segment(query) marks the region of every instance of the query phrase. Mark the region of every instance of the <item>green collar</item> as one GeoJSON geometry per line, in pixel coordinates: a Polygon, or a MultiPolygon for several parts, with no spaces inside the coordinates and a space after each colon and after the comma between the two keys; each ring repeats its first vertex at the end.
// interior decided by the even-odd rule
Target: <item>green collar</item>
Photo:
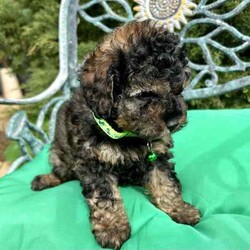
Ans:
{"type": "Polygon", "coordinates": [[[95,120],[98,125],[110,138],[115,139],[120,139],[124,137],[134,137],[138,136],[134,133],[129,131],[119,132],[118,132],[110,126],[110,125],[106,120],[101,118],[97,118],[93,112],[93,116],[95,120]]]}
{"type": "MultiPolygon", "coordinates": [[[[112,128],[108,122],[104,119],[100,118],[97,118],[93,111],[93,116],[95,120],[98,125],[110,138],[115,139],[120,139],[124,137],[137,137],[137,134],[129,131],[119,132],[118,132],[112,128]]],[[[152,163],[153,162],[157,160],[158,156],[155,152],[154,153],[151,146],[151,142],[148,142],[147,144],[148,152],[149,152],[147,157],[148,161],[152,163]]]]}

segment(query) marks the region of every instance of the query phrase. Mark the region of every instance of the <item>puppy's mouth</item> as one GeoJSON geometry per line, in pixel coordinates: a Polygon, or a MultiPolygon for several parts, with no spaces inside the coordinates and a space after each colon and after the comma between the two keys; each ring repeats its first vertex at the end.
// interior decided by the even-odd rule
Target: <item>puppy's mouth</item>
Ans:
{"type": "MultiPolygon", "coordinates": [[[[186,118],[185,105],[183,101],[181,96],[177,96],[173,99],[175,99],[174,104],[175,102],[175,110],[168,114],[166,119],[165,119],[167,127],[168,128],[170,132],[175,132],[179,130],[186,125],[186,118]]],[[[169,101],[167,98],[167,103],[164,99],[164,97],[157,93],[150,91],[143,91],[136,94],[135,97],[144,100],[148,102],[148,101],[155,100],[155,99],[160,100],[167,105],[169,105],[169,101]]]]}
{"type": "Polygon", "coordinates": [[[173,132],[176,128],[177,130],[178,125],[180,124],[177,122],[169,121],[171,122],[167,122],[167,126],[170,131],[171,132],[173,132]]]}
{"type": "Polygon", "coordinates": [[[170,132],[174,132],[178,131],[185,126],[187,122],[186,121],[186,117],[181,116],[178,116],[174,117],[166,122],[167,126],[167,128],[168,128],[170,132]]]}
{"type": "Polygon", "coordinates": [[[186,106],[182,97],[181,96],[177,96],[179,97],[175,98],[175,103],[173,111],[169,113],[167,113],[165,118],[166,124],[170,132],[175,132],[179,130],[186,125],[187,121],[187,119],[186,106]]]}

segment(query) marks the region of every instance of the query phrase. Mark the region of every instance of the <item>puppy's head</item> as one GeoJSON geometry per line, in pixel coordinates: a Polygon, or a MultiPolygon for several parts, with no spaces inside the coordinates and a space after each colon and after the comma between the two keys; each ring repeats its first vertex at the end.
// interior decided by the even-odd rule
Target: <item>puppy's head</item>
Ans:
{"type": "Polygon", "coordinates": [[[187,60],[184,53],[179,44],[179,40],[178,36],[165,30],[161,27],[156,27],[154,22],[150,21],[132,22],[124,26],[117,29],[106,37],[103,42],[99,44],[96,50],[87,57],[81,76],[81,85],[83,89],[83,93],[89,107],[95,114],[106,119],[113,120],[121,130],[129,130],[138,133],[140,136],[154,139],[159,138],[179,129],[186,121],[186,106],[181,95],[181,93],[187,82],[190,74],[187,65],[187,60]]]}

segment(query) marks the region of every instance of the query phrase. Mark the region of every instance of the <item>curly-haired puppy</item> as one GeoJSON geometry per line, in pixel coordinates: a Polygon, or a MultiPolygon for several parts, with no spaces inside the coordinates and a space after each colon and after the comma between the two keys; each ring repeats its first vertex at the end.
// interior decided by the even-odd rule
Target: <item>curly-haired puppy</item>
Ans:
{"type": "Polygon", "coordinates": [[[193,225],[199,221],[200,215],[198,210],[191,205],[183,201],[181,194],[181,186],[176,176],[173,163],[168,161],[173,157],[169,150],[173,146],[170,134],[180,129],[186,122],[186,107],[181,93],[188,79],[190,73],[187,67],[187,60],[183,51],[180,46],[178,36],[165,30],[161,27],[157,27],[152,21],[137,22],[133,21],[107,35],[92,53],[88,55],[80,74],[80,86],[75,92],[70,100],[65,102],[58,113],[55,137],[50,150],[50,161],[53,167],[51,174],[37,176],[32,183],[33,190],[40,190],[58,185],[73,179],[78,179],[83,187],[83,193],[89,206],[91,224],[96,240],[104,247],[119,248],[130,235],[130,227],[119,190],[117,185],[140,185],[144,186],[152,202],[160,209],[169,215],[175,222],[193,225]],[[108,123],[114,130],[124,135],[126,131],[130,133],[119,139],[113,139],[98,125],[98,121],[102,121],[104,125],[108,123]]]}

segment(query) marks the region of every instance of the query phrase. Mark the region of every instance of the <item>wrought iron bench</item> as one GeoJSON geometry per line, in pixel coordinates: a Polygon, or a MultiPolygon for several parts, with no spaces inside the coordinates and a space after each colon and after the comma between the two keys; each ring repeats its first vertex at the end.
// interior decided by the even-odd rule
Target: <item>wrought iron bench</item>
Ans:
{"type": "MultiPolygon", "coordinates": [[[[250,62],[243,61],[237,54],[237,53],[250,47],[250,37],[243,34],[234,27],[229,24],[228,20],[237,15],[250,4],[250,0],[244,0],[232,10],[227,13],[221,14],[214,12],[215,9],[224,4],[227,0],[217,0],[211,3],[207,0],[200,0],[198,6],[189,0],[185,1],[181,0],[150,0],[152,1],[135,0],[139,5],[133,9],[139,12],[134,16],[140,20],[148,18],[159,19],[159,23],[165,23],[166,27],[171,30],[175,28],[180,29],[179,33],[183,44],[193,44],[200,47],[204,58],[205,63],[201,65],[191,61],[189,65],[193,71],[193,76],[191,82],[184,92],[184,96],[186,100],[205,98],[212,96],[224,94],[224,93],[242,88],[250,84],[250,75],[221,84],[219,76],[221,72],[245,71],[250,66],[250,62]],[[228,48],[214,39],[224,31],[228,32],[241,41],[240,45],[228,48]],[[217,65],[214,61],[209,47],[211,46],[225,54],[232,60],[233,65],[229,66],[217,65]],[[208,24],[213,26],[210,32],[200,37],[189,37],[188,32],[192,27],[200,24],[208,24]],[[190,16],[187,22],[185,15],[190,16]],[[179,21],[185,24],[181,27],[179,21]],[[203,87],[199,82],[204,81],[203,87]]],[[[106,32],[113,30],[105,24],[107,20],[111,19],[123,24],[134,19],[133,13],[129,4],[124,0],[117,0],[116,3],[123,9],[124,15],[118,14],[113,11],[110,5],[113,1],[105,0],[92,0],[84,4],[80,5],[78,0],[61,0],[59,23],[59,45],[60,67],[59,73],[53,83],[45,90],[41,93],[33,97],[19,100],[7,99],[0,98],[0,103],[10,105],[15,104],[22,105],[40,102],[53,96],[57,93],[61,95],[51,99],[38,113],[35,125],[29,121],[25,111],[19,111],[10,119],[6,134],[11,139],[17,141],[20,146],[22,156],[15,161],[10,168],[9,173],[25,162],[31,160],[33,156],[42,150],[44,146],[52,141],[55,128],[55,120],[57,112],[62,103],[70,97],[71,93],[79,84],[77,77],[77,70],[79,67],[77,56],[77,33],[78,17],[81,17],[106,32]],[[88,10],[100,4],[105,11],[102,15],[93,17],[88,14],[88,10]],[[50,122],[48,134],[44,130],[44,120],[47,115],[50,115],[50,122]]]]}

